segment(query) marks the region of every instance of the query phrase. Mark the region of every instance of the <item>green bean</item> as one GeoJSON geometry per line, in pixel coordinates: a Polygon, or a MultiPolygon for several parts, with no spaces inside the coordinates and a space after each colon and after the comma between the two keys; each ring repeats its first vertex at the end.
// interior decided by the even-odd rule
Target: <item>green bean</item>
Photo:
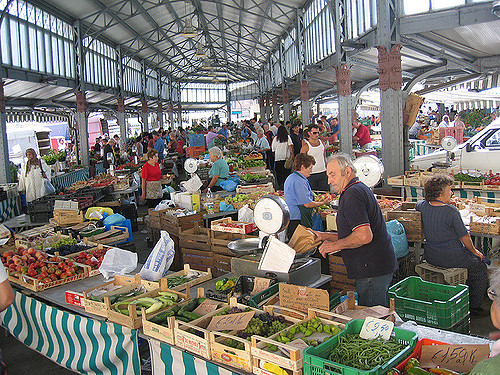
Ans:
{"type": "Polygon", "coordinates": [[[362,370],[369,370],[375,367],[386,363],[404,349],[405,345],[399,343],[391,339],[387,341],[379,339],[367,340],[361,338],[356,334],[347,334],[339,338],[339,341],[330,354],[329,360],[343,365],[356,368],[362,370]]]}

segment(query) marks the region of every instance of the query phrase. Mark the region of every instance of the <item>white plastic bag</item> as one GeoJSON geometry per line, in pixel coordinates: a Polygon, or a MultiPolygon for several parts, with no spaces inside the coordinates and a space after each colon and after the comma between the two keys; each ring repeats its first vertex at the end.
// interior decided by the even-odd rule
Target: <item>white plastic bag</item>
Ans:
{"type": "Polygon", "coordinates": [[[144,279],[150,281],[156,281],[165,276],[173,261],[175,254],[174,242],[166,231],[161,231],[161,237],[158,241],[145,262],[139,274],[144,279]]]}
{"type": "Polygon", "coordinates": [[[123,275],[127,274],[133,271],[137,268],[138,258],[137,252],[135,253],[117,248],[112,247],[107,251],[99,268],[100,273],[104,276],[105,279],[112,277],[116,274],[123,275]]]}
{"type": "Polygon", "coordinates": [[[47,195],[54,194],[56,190],[49,180],[47,179],[43,179],[43,183],[41,186],[40,191],[40,195],[43,196],[47,195]]]}
{"type": "Polygon", "coordinates": [[[249,208],[249,207],[247,204],[238,210],[238,221],[249,223],[253,223],[254,221],[253,210],[249,208]]]}

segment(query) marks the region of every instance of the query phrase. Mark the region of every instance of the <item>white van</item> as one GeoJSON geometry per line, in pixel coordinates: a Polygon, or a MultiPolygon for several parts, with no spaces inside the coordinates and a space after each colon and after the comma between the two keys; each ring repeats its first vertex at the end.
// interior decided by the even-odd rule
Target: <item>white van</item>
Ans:
{"type": "MultiPolygon", "coordinates": [[[[453,167],[458,167],[463,170],[478,170],[484,172],[492,171],[494,173],[500,173],[500,117],[493,121],[493,122],[463,144],[457,145],[451,152],[451,161],[453,167]]],[[[410,164],[414,169],[418,168],[424,170],[431,168],[433,164],[439,162],[443,163],[446,162],[446,150],[441,149],[429,154],[415,157],[410,164]]]]}

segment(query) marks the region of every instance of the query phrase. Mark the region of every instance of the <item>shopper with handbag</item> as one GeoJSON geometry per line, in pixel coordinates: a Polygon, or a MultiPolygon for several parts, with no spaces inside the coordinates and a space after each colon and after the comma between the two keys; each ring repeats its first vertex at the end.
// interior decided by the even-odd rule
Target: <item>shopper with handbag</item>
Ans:
{"type": "Polygon", "coordinates": [[[287,132],[285,127],[282,125],[278,128],[276,137],[273,138],[271,147],[274,154],[276,178],[277,182],[278,189],[282,190],[285,181],[288,176],[291,172],[291,167],[293,163],[293,144],[291,139],[287,132]]]}
{"type": "Polygon", "coordinates": [[[148,160],[142,168],[141,178],[142,178],[141,184],[142,190],[141,200],[146,200],[148,208],[154,208],[162,200],[163,192],[161,182],[161,171],[158,160],[159,160],[158,151],[154,149],[147,151],[147,156],[148,160]]]}
{"type": "Polygon", "coordinates": [[[50,183],[51,174],[51,170],[43,159],[37,157],[37,153],[34,149],[30,148],[26,150],[27,161],[22,165],[20,178],[19,179],[18,190],[21,192],[26,192],[26,202],[28,203],[40,198],[49,193],[44,188],[46,181],[50,183]]]}

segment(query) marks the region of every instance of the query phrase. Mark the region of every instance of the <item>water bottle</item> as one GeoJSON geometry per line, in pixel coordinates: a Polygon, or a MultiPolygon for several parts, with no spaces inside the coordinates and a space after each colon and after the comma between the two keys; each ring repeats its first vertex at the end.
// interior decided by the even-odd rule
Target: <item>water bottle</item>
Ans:
{"type": "Polygon", "coordinates": [[[213,214],[214,212],[214,204],[213,195],[210,188],[208,188],[208,190],[206,194],[206,206],[208,214],[213,214]]]}

